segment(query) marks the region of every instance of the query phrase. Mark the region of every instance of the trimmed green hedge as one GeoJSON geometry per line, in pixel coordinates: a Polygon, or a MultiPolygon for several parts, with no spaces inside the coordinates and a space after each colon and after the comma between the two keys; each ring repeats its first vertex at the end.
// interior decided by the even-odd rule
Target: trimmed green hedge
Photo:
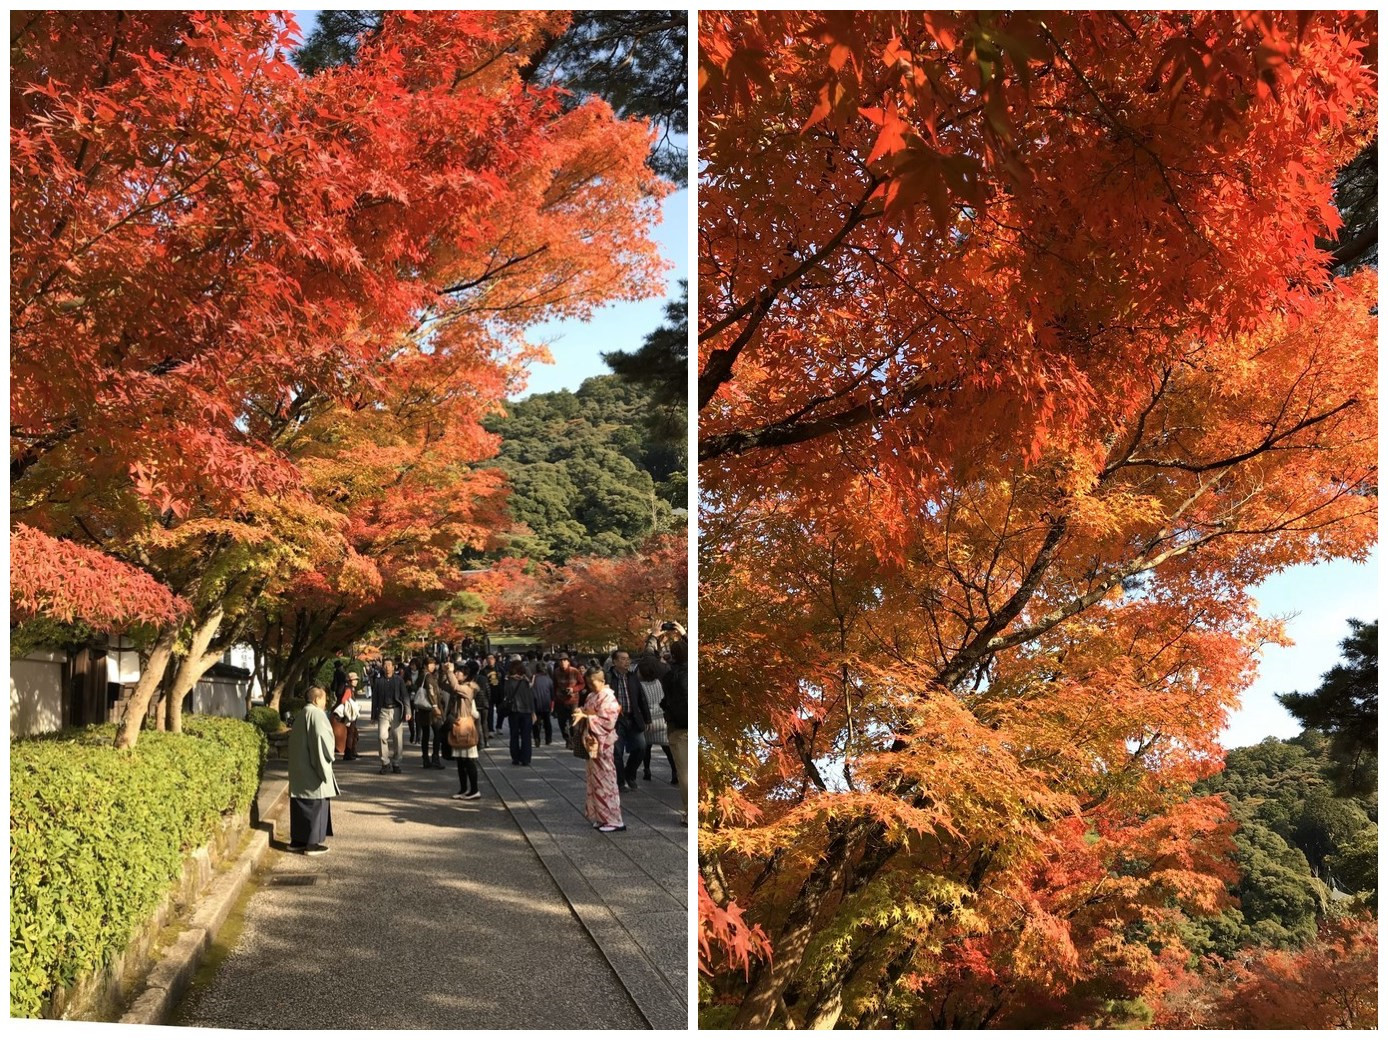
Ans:
{"type": "Polygon", "coordinates": [[[185,855],[210,841],[223,815],[247,812],[257,790],[266,752],[266,739],[258,727],[238,719],[186,716],[183,735],[145,732],[134,749],[118,752],[112,745],[115,727],[107,725],[16,741],[10,744],[11,933],[11,1017],[40,1017],[53,992],[120,955],[179,877],[185,855]]]}
{"type": "Polygon", "coordinates": [[[264,706],[253,706],[248,712],[246,720],[257,727],[268,736],[281,731],[285,728],[284,724],[277,710],[264,706]]]}

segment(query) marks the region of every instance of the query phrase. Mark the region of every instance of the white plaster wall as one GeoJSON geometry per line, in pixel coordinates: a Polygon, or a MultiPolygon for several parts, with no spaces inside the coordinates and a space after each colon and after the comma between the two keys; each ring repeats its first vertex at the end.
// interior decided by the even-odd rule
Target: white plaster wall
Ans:
{"type": "Polygon", "coordinates": [[[232,680],[203,678],[195,687],[193,692],[192,711],[196,714],[241,718],[245,716],[245,701],[244,686],[232,680]]]}
{"type": "Polygon", "coordinates": [[[141,674],[139,656],[134,650],[118,651],[113,649],[108,652],[106,659],[107,675],[107,682],[125,685],[138,684],[141,674]]]}
{"type": "Polygon", "coordinates": [[[232,647],[228,656],[228,663],[243,668],[251,672],[252,696],[253,701],[263,703],[264,699],[264,693],[258,677],[254,673],[254,652],[249,645],[239,644],[232,647]]]}
{"type": "Polygon", "coordinates": [[[10,733],[12,738],[59,730],[62,722],[62,674],[65,657],[62,653],[38,651],[23,658],[11,659],[10,690],[10,733]]]}

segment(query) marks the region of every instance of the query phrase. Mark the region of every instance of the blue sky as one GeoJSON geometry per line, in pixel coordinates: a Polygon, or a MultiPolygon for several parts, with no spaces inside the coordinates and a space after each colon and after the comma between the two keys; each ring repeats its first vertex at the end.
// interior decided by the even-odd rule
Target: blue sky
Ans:
{"type": "Polygon", "coordinates": [[[1378,548],[1364,564],[1341,561],[1318,565],[1293,567],[1262,582],[1252,590],[1265,617],[1294,615],[1286,626],[1296,645],[1287,648],[1271,647],[1264,650],[1257,680],[1243,697],[1243,704],[1221,736],[1226,748],[1256,743],[1267,736],[1293,737],[1301,728],[1274,698],[1276,693],[1313,690],[1319,683],[1321,675],[1339,660],[1339,644],[1349,633],[1347,618],[1370,622],[1378,618],[1378,548]]]}
{"type": "MultiPolygon", "coordinates": [[[[600,358],[600,353],[639,348],[645,336],[663,322],[665,298],[615,304],[602,309],[588,322],[550,322],[534,327],[529,336],[532,342],[543,342],[550,346],[556,363],[533,367],[526,393],[547,392],[563,388],[576,389],[585,378],[611,372],[600,358]]],[[[668,274],[666,298],[679,296],[678,280],[687,277],[687,263],[689,190],[682,190],[666,198],[662,203],[663,221],[652,232],[662,255],[674,264],[668,274]]]]}

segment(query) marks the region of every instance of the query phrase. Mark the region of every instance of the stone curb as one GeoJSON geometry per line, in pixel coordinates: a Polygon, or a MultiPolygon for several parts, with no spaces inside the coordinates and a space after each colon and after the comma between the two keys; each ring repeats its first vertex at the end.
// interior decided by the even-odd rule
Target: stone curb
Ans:
{"type": "Polygon", "coordinates": [[[684,1030],[688,1028],[688,1009],[611,909],[574,863],[565,855],[559,842],[550,834],[502,769],[488,769],[487,774],[499,796],[583,927],[588,933],[649,1027],[658,1030],[684,1030]]]}
{"type": "Polygon", "coordinates": [[[288,803],[288,781],[282,775],[266,775],[257,796],[251,834],[238,859],[200,895],[198,908],[179,936],[166,950],[147,977],[145,988],[119,1020],[123,1024],[162,1025],[184,994],[240,895],[247,880],[264,859],[273,837],[276,817],[288,803]]]}

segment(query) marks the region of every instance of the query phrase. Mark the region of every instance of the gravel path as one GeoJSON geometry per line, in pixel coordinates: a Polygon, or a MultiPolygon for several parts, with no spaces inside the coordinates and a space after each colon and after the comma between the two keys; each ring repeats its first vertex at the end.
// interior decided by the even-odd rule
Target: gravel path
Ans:
{"type": "MultiPolygon", "coordinates": [[[[242,933],[210,979],[197,983],[174,1018],[180,1026],[246,1028],[477,1029],[494,1028],[647,1028],[644,1019],[496,793],[483,766],[482,801],[458,802],[448,797],[457,790],[456,767],[443,771],[421,769],[418,748],[408,746],[403,775],[380,775],[374,733],[362,732],[361,760],[337,767],[342,796],[333,805],[334,830],[329,855],[310,858],[282,851],[271,852],[268,875],[246,906],[242,933]]],[[[275,849],[283,850],[288,825],[281,820],[275,849]]]]}

